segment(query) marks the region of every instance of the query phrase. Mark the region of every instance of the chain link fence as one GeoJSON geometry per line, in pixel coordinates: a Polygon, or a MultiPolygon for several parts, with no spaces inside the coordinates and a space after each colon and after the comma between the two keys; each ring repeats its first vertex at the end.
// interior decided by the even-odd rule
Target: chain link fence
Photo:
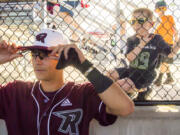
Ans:
{"type": "MultiPolygon", "coordinates": [[[[0,0],[0,34],[5,41],[14,42],[19,45],[27,46],[32,44],[34,39],[36,32],[42,28],[53,28],[61,31],[67,35],[72,42],[75,42],[89,60],[102,72],[106,72],[112,69],[122,67],[128,67],[129,63],[125,56],[127,48],[126,44],[127,38],[135,34],[129,22],[132,17],[131,15],[134,9],[142,7],[148,8],[153,11],[155,24],[151,30],[152,34],[160,24],[160,19],[154,11],[157,0],[90,0],[92,1],[84,0],[78,1],[74,0],[64,1],[65,0],[60,0],[54,4],[55,0],[41,0],[37,1],[33,0],[0,0]]],[[[140,93],[150,102],[155,101],[176,101],[180,100],[180,87],[179,83],[180,77],[179,65],[180,65],[179,57],[180,57],[178,52],[174,57],[173,64],[168,64],[174,81],[169,84],[163,84],[166,80],[166,73],[162,78],[162,85],[157,86],[152,83],[149,88],[151,91],[147,94],[140,93]]],[[[0,79],[1,84],[4,84],[10,81],[19,80],[31,81],[36,79],[31,66],[30,55],[25,53],[24,57],[15,60],[0,67],[1,74],[0,79]]],[[[179,16],[180,4],[179,0],[166,0],[167,6],[166,14],[171,15],[174,19],[176,25],[176,29],[180,30],[180,23],[179,16]]],[[[64,72],[66,81],[83,82],[87,80],[76,69],[69,67],[64,72]]],[[[157,73],[159,75],[160,69],[156,68],[157,73]]]]}

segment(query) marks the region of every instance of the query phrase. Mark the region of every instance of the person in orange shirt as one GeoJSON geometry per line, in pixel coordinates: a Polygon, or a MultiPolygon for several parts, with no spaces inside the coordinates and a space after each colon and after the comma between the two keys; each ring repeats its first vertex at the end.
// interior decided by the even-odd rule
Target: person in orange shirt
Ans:
{"type": "MultiPolygon", "coordinates": [[[[169,15],[165,15],[166,9],[167,11],[167,6],[166,2],[162,0],[162,1],[157,2],[155,6],[155,11],[158,15],[161,21],[157,28],[156,27],[155,34],[161,35],[166,42],[171,45],[175,44],[178,40],[178,32],[177,32],[173,16],[169,15]]],[[[167,76],[167,78],[164,83],[165,84],[170,84],[174,81],[170,71],[169,64],[172,64],[173,62],[173,54],[171,58],[166,57],[165,59],[163,56],[160,56],[160,61],[163,63],[160,66],[160,73],[158,77],[154,83],[155,85],[160,86],[162,82],[162,79],[165,72],[167,76]]]]}

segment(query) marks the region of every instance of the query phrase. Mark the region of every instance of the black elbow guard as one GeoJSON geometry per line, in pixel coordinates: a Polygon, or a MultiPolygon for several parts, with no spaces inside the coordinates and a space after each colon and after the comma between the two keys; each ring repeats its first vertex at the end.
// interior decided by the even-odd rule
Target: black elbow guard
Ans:
{"type": "Polygon", "coordinates": [[[103,92],[112,85],[113,81],[109,78],[101,73],[95,68],[92,65],[89,61],[85,60],[82,64],[80,64],[78,68],[86,77],[93,85],[94,86],[97,93],[101,93],[103,92]]]}

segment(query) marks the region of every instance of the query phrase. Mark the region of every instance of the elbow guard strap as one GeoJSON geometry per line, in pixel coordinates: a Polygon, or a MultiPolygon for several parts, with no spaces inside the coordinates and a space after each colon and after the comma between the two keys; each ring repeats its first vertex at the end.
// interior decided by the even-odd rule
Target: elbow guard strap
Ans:
{"type": "Polygon", "coordinates": [[[97,93],[101,93],[103,92],[112,85],[113,81],[112,80],[101,73],[95,68],[92,65],[89,61],[85,60],[78,68],[86,77],[93,85],[94,86],[97,93]]]}

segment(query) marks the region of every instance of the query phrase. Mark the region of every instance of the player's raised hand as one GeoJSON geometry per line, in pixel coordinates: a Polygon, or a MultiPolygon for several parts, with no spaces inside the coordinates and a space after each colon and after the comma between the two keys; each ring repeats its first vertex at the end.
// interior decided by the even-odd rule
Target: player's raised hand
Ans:
{"type": "Polygon", "coordinates": [[[70,56],[74,54],[69,54],[70,49],[74,49],[77,54],[78,57],[81,63],[85,60],[85,58],[83,54],[79,48],[74,44],[68,44],[66,45],[61,45],[50,47],[48,49],[49,51],[53,51],[52,52],[50,56],[52,56],[49,58],[59,59],[62,55],[63,52],[64,54],[64,56],[67,61],[69,57],[72,57],[70,56]]]}
{"type": "Polygon", "coordinates": [[[79,48],[74,44],[68,44],[66,45],[62,45],[54,46],[47,49],[50,51],[52,51],[52,53],[51,53],[49,58],[55,59],[59,59],[59,62],[57,68],[60,69],[65,68],[67,66],[71,65],[76,66],[76,65],[84,62],[85,60],[85,58],[83,54],[79,48]]]}
{"type": "Polygon", "coordinates": [[[3,64],[10,61],[14,59],[22,56],[22,55],[17,53],[18,51],[17,47],[13,42],[12,44],[8,43],[5,41],[0,41],[0,64],[3,64]]]}

